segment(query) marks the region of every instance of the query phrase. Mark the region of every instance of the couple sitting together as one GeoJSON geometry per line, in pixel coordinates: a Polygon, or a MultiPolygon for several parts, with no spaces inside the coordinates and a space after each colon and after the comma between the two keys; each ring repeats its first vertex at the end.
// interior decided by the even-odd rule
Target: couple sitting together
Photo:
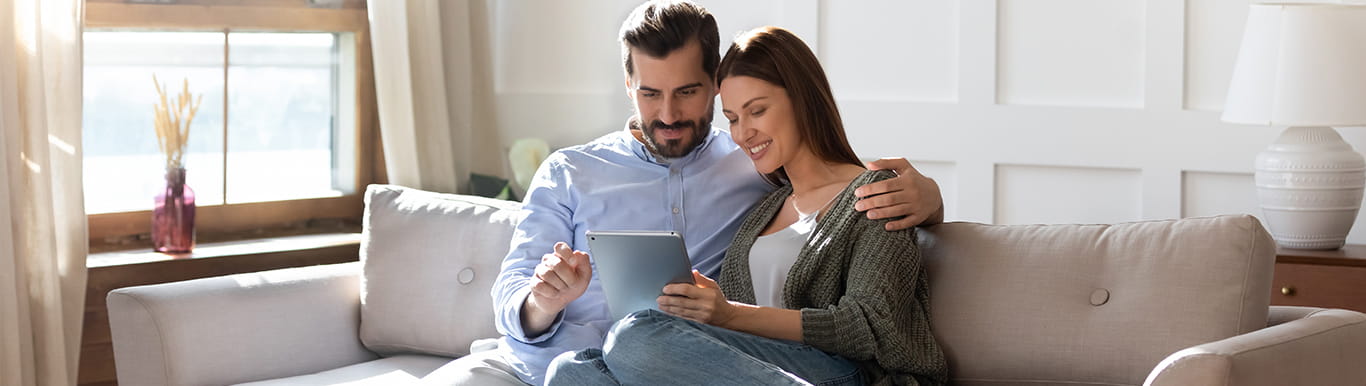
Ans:
{"type": "Polygon", "coordinates": [[[721,59],[715,18],[691,2],[651,1],[634,10],[620,30],[627,90],[636,110],[624,129],[552,154],[538,171],[524,201],[524,213],[492,293],[500,339],[497,349],[474,353],[438,369],[431,378],[457,380],[461,383],[638,384],[940,384],[947,382],[947,363],[930,330],[928,285],[913,226],[942,222],[942,203],[937,186],[900,159],[875,161],[869,171],[851,149],[826,76],[813,52],[794,34],[778,27],[761,27],[738,36],[721,59]],[[613,321],[586,247],[587,230],[666,230],[683,234],[697,283],[664,286],[656,310],[639,311],[613,321]],[[730,130],[710,127],[714,101],[718,93],[730,130]]]}

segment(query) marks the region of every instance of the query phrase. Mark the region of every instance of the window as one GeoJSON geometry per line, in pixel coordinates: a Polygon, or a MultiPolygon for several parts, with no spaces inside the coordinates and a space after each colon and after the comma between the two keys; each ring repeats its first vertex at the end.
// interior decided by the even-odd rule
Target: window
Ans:
{"type": "Polygon", "coordinates": [[[354,119],[337,119],[355,115],[354,87],[342,87],[343,74],[354,74],[354,60],[341,59],[338,42],[355,40],[348,34],[320,33],[86,31],[85,37],[84,112],[85,185],[96,193],[85,196],[88,214],[151,209],[155,192],[164,185],[163,160],[152,131],[151,103],[157,99],[152,82],[154,74],[173,97],[187,81],[193,94],[204,98],[191,128],[191,139],[184,164],[199,205],[209,205],[340,196],[355,193],[354,142],[354,119]]]}
{"type": "Polygon", "coordinates": [[[218,0],[183,0],[178,4],[130,4],[94,0],[87,4],[87,23],[84,35],[84,97],[83,130],[85,197],[93,247],[146,234],[154,195],[164,186],[165,160],[159,150],[152,123],[156,95],[153,74],[173,98],[187,81],[192,95],[203,99],[192,124],[184,162],[188,185],[196,192],[198,233],[229,232],[285,226],[322,218],[359,218],[361,203],[358,190],[374,180],[374,102],[364,4],[347,3],[343,9],[311,9],[302,2],[242,2],[218,0]]]}

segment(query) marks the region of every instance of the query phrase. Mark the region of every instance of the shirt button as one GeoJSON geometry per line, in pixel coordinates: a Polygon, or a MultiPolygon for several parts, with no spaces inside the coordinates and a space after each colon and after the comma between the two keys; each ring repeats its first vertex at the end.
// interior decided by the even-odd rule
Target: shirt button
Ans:
{"type": "Polygon", "coordinates": [[[675,207],[671,209],[674,214],[678,214],[680,213],[680,209],[678,207],[675,207]]]}

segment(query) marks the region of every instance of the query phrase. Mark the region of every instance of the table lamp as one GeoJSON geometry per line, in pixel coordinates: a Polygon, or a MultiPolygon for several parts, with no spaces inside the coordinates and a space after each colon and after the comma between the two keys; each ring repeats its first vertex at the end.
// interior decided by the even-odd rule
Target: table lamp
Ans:
{"type": "Polygon", "coordinates": [[[1257,156],[1255,182],[1266,223],[1278,245],[1285,248],[1306,249],[1337,249],[1343,245],[1361,206],[1366,178],[1366,160],[1331,127],[1366,126],[1366,6],[1355,5],[1294,3],[1290,4],[1255,4],[1251,6],[1222,117],[1225,122],[1288,127],[1275,142],[1257,156]]]}

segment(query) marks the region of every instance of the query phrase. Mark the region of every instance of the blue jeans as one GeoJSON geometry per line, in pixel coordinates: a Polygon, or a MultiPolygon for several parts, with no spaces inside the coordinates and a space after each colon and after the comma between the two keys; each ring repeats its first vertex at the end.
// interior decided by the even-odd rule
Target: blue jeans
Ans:
{"type": "Polygon", "coordinates": [[[644,310],[629,315],[614,325],[607,338],[603,350],[589,349],[561,354],[551,361],[547,376],[547,384],[582,385],[706,384],[713,385],[859,385],[863,383],[858,367],[851,361],[799,343],[766,338],[682,319],[656,310],[644,310]]]}

